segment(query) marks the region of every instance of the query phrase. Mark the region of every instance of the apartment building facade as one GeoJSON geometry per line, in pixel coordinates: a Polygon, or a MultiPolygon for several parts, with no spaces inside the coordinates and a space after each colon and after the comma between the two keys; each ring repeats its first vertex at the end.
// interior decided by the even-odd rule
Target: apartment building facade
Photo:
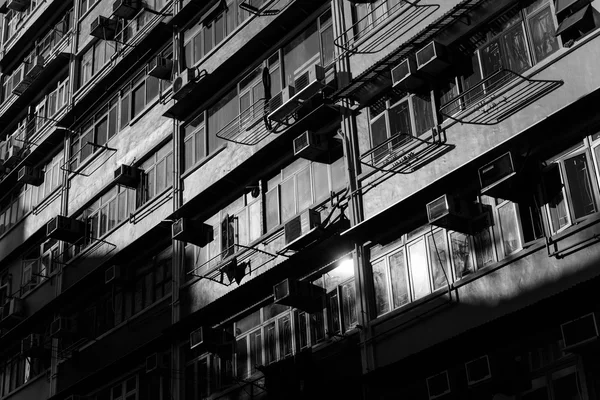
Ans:
{"type": "Polygon", "coordinates": [[[386,0],[364,1],[334,0],[0,0],[2,26],[0,53],[0,398],[69,400],[312,399],[600,399],[600,372],[597,340],[600,174],[598,105],[600,77],[595,68],[600,57],[599,0],[386,0]]]}

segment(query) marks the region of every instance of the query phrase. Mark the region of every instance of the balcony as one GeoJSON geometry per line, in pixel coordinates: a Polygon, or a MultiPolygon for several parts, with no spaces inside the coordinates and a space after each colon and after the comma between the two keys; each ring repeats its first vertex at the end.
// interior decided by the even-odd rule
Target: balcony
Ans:
{"type": "Polygon", "coordinates": [[[400,1],[388,9],[388,4],[384,1],[334,40],[334,44],[341,49],[340,57],[356,54],[375,54],[385,49],[409,31],[417,26],[428,17],[439,9],[440,5],[428,4],[419,4],[419,1],[400,1]]]}
{"type": "Polygon", "coordinates": [[[266,114],[265,109],[268,105],[263,98],[259,100],[242,112],[235,118],[216,133],[217,137],[237,144],[253,146],[257,144],[269,135],[270,133],[264,120],[266,114]]]}
{"type": "MultiPolygon", "coordinates": [[[[461,20],[468,17],[473,10],[482,3],[482,0],[463,0],[440,17],[428,25],[411,38],[403,42],[400,46],[384,57],[376,62],[363,72],[355,77],[346,85],[337,90],[333,96],[334,101],[344,98],[353,100],[362,108],[373,99],[392,87],[391,70],[393,68],[410,55],[415,53],[424,46],[429,43],[436,37],[461,20]]],[[[382,46],[376,46],[372,49],[378,50],[382,46]]],[[[352,55],[353,51],[346,51],[346,53],[352,55]]],[[[360,47],[360,41],[355,45],[360,47]]],[[[351,50],[351,46],[345,45],[351,50]]],[[[425,18],[430,17],[429,13],[425,18]]]]}
{"type": "Polygon", "coordinates": [[[69,32],[63,35],[56,31],[52,31],[38,43],[44,43],[45,39],[51,43],[43,49],[37,56],[44,62],[32,68],[27,68],[25,63],[17,69],[15,73],[19,74],[21,69],[23,69],[23,74],[17,85],[14,85],[13,94],[4,101],[0,108],[0,125],[9,125],[17,111],[24,109],[28,106],[32,98],[36,96],[42,88],[46,87],[48,83],[52,81],[69,62],[71,44],[73,35],[69,32]]]}
{"type": "Polygon", "coordinates": [[[60,0],[51,0],[47,1],[38,1],[38,6],[36,10],[26,18],[18,30],[8,40],[3,43],[3,48],[0,54],[0,67],[5,68],[9,67],[13,62],[21,57],[23,50],[27,49],[30,44],[34,42],[39,33],[44,31],[48,28],[48,24],[51,18],[62,10],[73,5],[72,3],[60,0]]]}
{"type": "Polygon", "coordinates": [[[68,119],[91,107],[108,92],[124,82],[131,77],[127,72],[147,61],[151,53],[156,50],[157,43],[161,45],[172,36],[171,15],[173,8],[172,1],[160,11],[148,10],[143,9],[115,34],[115,41],[116,51],[111,58],[93,77],[76,91],[73,96],[74,108],[68,119]]]}
{"type": "Polygon", "coordinates": [[[507,69],[501,69],[483,80],[478,84],[441,106],[440,113],[446,117],[460,123],[478,125],[496,125],[545,95],[563,85],[563,80],[550,80],[529,78],[507,69]]]}

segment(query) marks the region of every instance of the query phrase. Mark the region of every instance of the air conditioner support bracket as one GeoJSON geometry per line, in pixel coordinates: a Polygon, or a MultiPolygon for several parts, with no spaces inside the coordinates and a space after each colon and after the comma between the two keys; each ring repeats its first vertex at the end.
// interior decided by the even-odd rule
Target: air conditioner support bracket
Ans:
{"type": "MultiPolygon", "coordinates": [[[[81,176],[88,177],[101,168],[117,151],[117,149],[109,147],[106,145],[102,145],[96,144],[92,142],[87,142],[61,166],[61,170],[81,176]],[[91,171],[86,174],[81,171],[85,169],[85,167],[82,168],[80,167],[75,170],[71,170],[70,165],[74,162],[76,157],[86,146],[90,146],[101,151],[106,150],[113,153],[91,171]]],[[[86,163],[84,166],[90,165],[86,163]]],[[[94,158],[93,154],[90,157],[94,158]]]]}

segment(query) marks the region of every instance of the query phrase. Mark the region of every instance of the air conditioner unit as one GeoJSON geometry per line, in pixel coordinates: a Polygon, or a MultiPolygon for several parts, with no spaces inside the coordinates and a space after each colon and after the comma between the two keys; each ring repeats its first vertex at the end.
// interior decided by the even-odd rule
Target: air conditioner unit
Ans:
{"type": "Polygon", "coordinates": [[[18,69],[14,72],[11,77],[12,81],[12,93],[18,96],[22,95],[25,91],[30,85],[29,81],[25,80],[25,64],[21,64],[18,69]]]}
{"type": "Polygon", "coordinates": [[[50,328],[50,336],[54,338],[60,338],[67,337],[76,333],[76,331],[73,322],[70,318],[58,317],[51,323],[50,328]]]}
{"type": "Polygon", "coordinates": [[[270,111],[268,118],[272,120],[281,122],[286,120],[289,115],[299,106],[299,102],[295,99],[291,99],[293,98],[296,92],[294,86],[288,86],[283,89],[283,90],[272,97],[269,102],[269,107],[270,111]]]}
{"type": "Polygon", "coordinates": [[[33,357],[35,358],[40,357],[47,353],[48,353],[48,348],[44,345],[43,336],[39,334],[31,334],[24,338],[21,342],[21,355],[27,357],[33,357]]]}
{"type": "Polygon", "coordinates": [[[190,333],[190,350],[199,346],[204,346],[212,348],[219,346],[225,345],[233,341],[233,337],[230,333],[223,329],[219,328],[200,327],[200,328],[190,333]]]}
{"type": "Polygon", "coordinates": [[[492,376],[492,374],[489,359],[487,355],[471,360],[465,363],[466,372],[468,385],[471,386],[475,385],[481,382],[489,380],[492,376]]]}
{"type": "Polygon", "coordinates": [[[429,399],[435,399],[443,396],[451,392],[450,383],[448,375],[448,371],[444,371],[440,373],[426,378],[429,399]]]}
{"type": "Polygon", "coordinates": [[[472,222],[475,216],[473,212],[473,207],[465,201],[455,196],[444,195],[426,205],[428,220],[430,224],[459,232],[470,234],[473,230],[472,222]]]}
{"type": "Polygon", "coordinates": [[[418,74],[414,56],[410,56],[394,67],[391,72],[393,87],[408,92],[415,92],[423,86],[425,82],[418,74]]]}
{"type": "Polygon", "coordinates": [[[84,222],[71,217],[61,216],[60,215],[55,217],[46,224],[46,231],[47,237],[71,243],[76,243],[85,237],[85,224],[84,222]]]}
{"type": "Polygon", "coordinates": [[[2,308],[2,313],[1,324],[5,327],[14,325],[23,319],[24,315],[24,303],[22,299],[18,298],[11,298],[2,308]]]}
{"type": "Polygon", "coordinates": [[[28,80],[30,84],[37,78],[42,71],[44,67],[44,56],[35,56],[27,65],[27,71],[25,75],[25,80],[28,80]]]}
{"type": "Polygon", "coordinates": [[[173,82],[173,99],[178,101],[182,99],[196,87],[197,83],[198,74],[197,69],[193,68],[188,68],[177,76],[173,82]]]}
{"type": "Polygon", "coordinates": [[[306,131],[293,140],[294,156],[298,156],[305,159],[315,161],[319,159],[328,149],[328,144],[325,136],[313,134],[315,133],[311,131],[306,131]]]}
{"type": "Polygon", "coordinates": [[[41,168],[37,168],[29,166],[24,166],[19,169],[18,174],[18,182],[35,186],[40,186],[44,181],[44,173],[41,168]]]}
{"type": "Polygon", "coordinates": [[[15,139],[11,139],[8,141],[8,145],[7,149],[4,163],[6,167],[11,167],[18,163],[22,160],[21,154],[22,150],[22,147],[14,143],[17,141],[15,139]]]}
{"type": "Polygon", "coordinates": [[[141,7],[141,0],[116,0],[113,4],[113,15],[119,18],[132,19],[137,13],[141,7]]]}
{"type": "Polygon", "coordinates": [[[130,165],[122,164],[115,170],[114,175],[114,183],[120,185],[130,188],[134,189],[138,186],[141,174],[141,170],[138,168],[130,165]]]}
{"type": "Polygon", "coordinates": [[[433,76],[438,76],[447,68],[451,65],[449,61],[446,48],[442,45],[435,41],[432,41],[421,49],[415,53],[416,58],[417,70],[433,76]]]}
{"type": "Polygon", "coordinates": [[[490,196],[496,198],[506,199],[518,202],[532,196],[535,190],[536,185],[540,178],[536,173],[537,171],[531,168],[524,168],[524,162],[523,158],[509,151],[493,160],[489,163],[479,168],[478,173],[481,186],[481,194],[490,196]]]}
{"type": "Polygon", "coordinates": [[[299,250],[314,240],[320,232],[319,230],[321,221],[319,212],[311,209],[308,209],[285,224],[284,228],[286,248],[293,250],[299,250]]]}
{"type": "Polygon", "coordinates": [[[106,40],[114,40],[115,38],[117,26],[117,20],[100,15],[95,19],[92,22],[90,26],[90,34],[91,36],[106,40]]]}
{"type": "Polygon", "coordinates": [[[147,374],[161,373],[166,371],[168,369],[169,363],[168,359],[166,354],[158,353],[154,353],[146,358],[145,368],[147,374]]]}
{"type": "Polygon", "coordinates": [[[30,3],[30,0],[8,0],[6,3],[7,8],[16,11],[21,12],[26,11],[30,3]]]}
{"type": "Polygon", "coordinates": [[[322,310],[325,291],[324,289],[309,282],[290,279],[289,278],[273,286],[273,290],[275,303],[294,307],[300,310],[311,313],[322,310]]]}
{"type": "Polygon", "coordinates": [[[311,67],[295,79],[294,85],[295,91],[295,99],[301,101],[305,101],[311,98],[324,88],[326,86],[325,79],[325,69],[319,65],[312,65],[311,67]]]}
{"type": "Polygon", "coordinates": [[[170,80],[172,74],[173,66],[173,60],[160,56],[156,56],[149,62],[148,67],[148,75],[164,80],[170,80]]]}
{"type": "Polygon", "coordinates": [[[187,218],[180,218],[173,223],[172,228],[172,239],[191,243],[202,248],[214,240],[214,232],[213,227],[207,224],[187,218]]]}
{"type": "Polygon", "coordinates": [[[580,352],[588,349],[589,345],[597,341],[599,334],[596,316],[596,313],[589,313],[571,321],[561,324],[561,332],[565,351],[574,352],[580,352]]]}

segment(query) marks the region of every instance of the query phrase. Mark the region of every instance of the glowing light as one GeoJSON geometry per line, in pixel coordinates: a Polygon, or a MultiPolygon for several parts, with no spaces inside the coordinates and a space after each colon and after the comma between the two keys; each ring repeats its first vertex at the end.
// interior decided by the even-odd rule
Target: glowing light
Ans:
{"type": "Polygon", "coordinates": [[[338,267],[340,271],[345,276],[350,276],[354,274],[354,262],[352,258],[348,258],[341,261],[339,267],[338,267]]]}

